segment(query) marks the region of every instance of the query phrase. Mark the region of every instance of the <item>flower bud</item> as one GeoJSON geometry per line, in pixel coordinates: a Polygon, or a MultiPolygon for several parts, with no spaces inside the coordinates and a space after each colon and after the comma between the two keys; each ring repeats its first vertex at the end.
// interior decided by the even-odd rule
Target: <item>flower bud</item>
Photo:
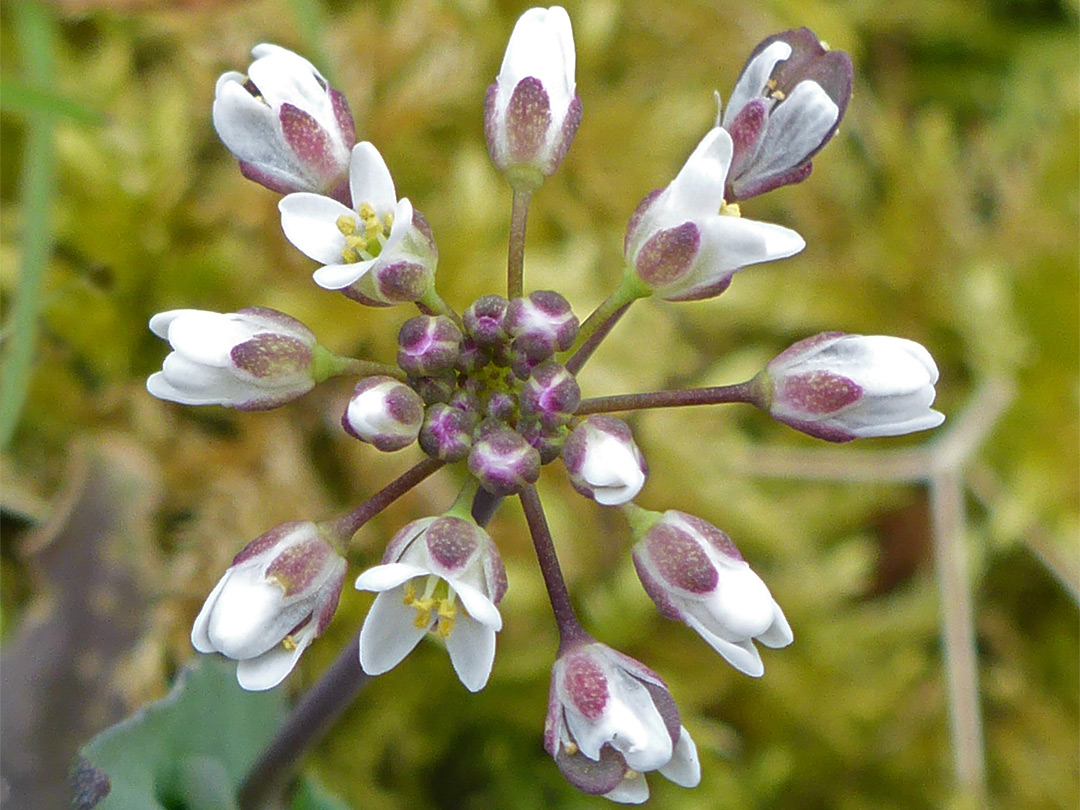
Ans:
{"type": "Polygon", "coordinates": [[[551,357],[555,352],[569,349],[578,333],[579,322],[566,299],[554,291],[536,291],[523,298],[515,299],[509,303],[504,325],[513,339],[513,348],[537,364],[551,357]]]}
{"type": "Polygon", "coordinates": [[[246,75],[227,71],[217,82],[212,112],[214,126],[225,145],[238,158],[243,176],[280,193],[313,192],[342,199],[347,193],[346,180],[349,164],[349,153],[356,141],[354,125],[347,103],[341,93],[331,87],[310,62],[290,51],[271,44],[260,44],[251,51],[255,59],[246,75]]]}
{"type": "Polygon", "coordinates": [[[503,625],[497,606],[507,589],[506,571],[492,539],[475,522],[452,516],[416,520],[399,531],[388,545],[381,564],[362,573],[356,582],[356,588],[378,593],[361,630],[359,655],[362,668],[370,675],[382,674],[397,665],[428,632],[436,632],[444,641],[455,671],[468,690],[479,691],[488,681],[495,653],[495,634],[503,625]]]}
{"type": "Polygon", "coordinates": [[[517,432],[538,451],[543,466],[560,457],[563,448],[570,431],[567,425],[551,427],[545,426],[535,419],[531,418],[525,418],[520,421],[517,427],[517,432]]]}
{"type": "Polygon", "coordinates": [[[617,802],[639,804],[649,799],[647,781],[636,774],[657,771],[679,786],[694,787],[700,782],[700,766],[694,742],[681,723],[680,713],[665,683],[653,670],[601,643],[594,642],[577,645],[560,655],[553,667],[543,744],[569,782],[587,794],[600,795],[617,802]]]}
{"type": "Polygon", "coordinates": [[[787,646],[793,639],[791,629],[783,613],[760,578],[751,570],[727,535],[707,522],[683,512],[668,510],[643,536],[634,548],[633,559],[644,588],[666,617],[686,623],[738,670],[754,677],[762,676],[764,667],[753,640],[774,648],[787,646]]]}
{"type": "Polygon", "coordinates": [[[520,407],[524,415],[533,417],[545,427],[556,427],[569,421],[580,402],[580,389],[574,376],[563,366],[553,360],[548,360],[534,368],[530,376],[523,386],[520,395],[520,407]]]}
{"type": "Polygon", "coordinates": [[[476,413],[441,403],[428,406],[424,422],[419,435],[419,443],[422,450],[430,456],[440,459],[449,463],[458,461],[466,457],[472,447],[474,430],[476,430],[478,419],[476,413]]]}
{"type": "Polygon", "coordinates": [[[206,600],[194,624],[191,635],[192,645],[202,653],[219,652],[238,661],[237,678],[242,688],[256,691],[269,689],[280,683],[294,667],[302,653],[314,638],[322,634],[335,612],[345,576],[346,562],[315,523],[305,521],[284,524],[260,536],[241,551],[206,600]]]}
{"type": "Polygon", "coordinates": [[[148,377],[147,388],[154,397],[189,405],[217,404],[244,410],[262,410],[276,407],[299,397],[312,389],[316,381],[315,367],[317,342],[310,330],[296,319],[275,310],[255,307],[227,314],[196,310],[173,310],[154,315],[149,324],[155,334],[169,342],[173,350],[165,359],[162,370],[148,377]]]}
{"type": "Polygon", "coordinates": [[[811,159],[835,134],[851,96],[854,72],[850,58],[845,52],[826,50],[811,30],[801,28],[770,36],[757,46],[744,66],[722,118],[722,125],[732,136],[734,151],[727,179],[727,198],[729,202],[752,197],[781,186],[800,182],[808,177],[812,169],[811,159]]]}
{"type": "Polygon", "coordinates": [[[645,482],[649,467],[634,441],[629,427],[621,419],[601,414],[595,414],[587,417],[572,430],[563,447],[562,458],[572,485],[578,492],[604,505],[619,505],[632,500],[639,493],[645,482]]]}
{"type": "Polygon", "coordinates": [[[468,457],[468,468],[486,491],[498,497],[518,493],[526,486],[535,482],[539,477],[541,462],[539,454],[523,437],[508,428],[491,425],[486,428],[482,425],[480,431],[481,435],[474,443],[468,457]]]}
{"type": "Polygon", "coordinates": [[[498,169],[506,172],[512,185],[524,184],[526,188],[535,188],[561,164],[581,120],[581,102],[575,92],[575,53],[570,18],[562,7],[555,6],[548,9],[532,8],[519,18],[511,35],[498,77],[488,90],[485,101],[485,134],[491,158],[498,169]]]}
{"type": "Polygon", "coordinates": [[[820,334],[796,343],[771,361],[757,379],[763,407],[776,419],[806,434],[829,441],[842,442],[856,438],[900,435],[936,427],[944,421],[944,415],[929,408],[934,400],[938,370],[928,351],[918,343],[895,337],[850,335],[838,332],[820,334]]]}
{"type": "Polygon", "coordinates": [[[478,346],[490,348],[501,345],[507,341],[509,336],[504,324],[509,301],[501,295],[486,295],[476,300],[465,311],[462,316],[465,330],[478,346]]]}
{"type": "Polygon", "coordinates": [[[342,424],[347,433],[360,440],[373,444],[381,451],[390,452],[402,449],[416,440],[424,417],[424,402],[418,394],[399,380],[386,376],[375,376],[361,380],[357,385],[342,418],[342,424]]]}
{"type": "Polygon", "coordinates": [[[432,316],[422,315],[407,320],[399,330],[398,339],[399,350],[397,357],[398,366],[411,376],[428,376],[453,369],[458,357],[462,335],[455,323],[447,316],[432,316]]]}
{"type": "Polygon", "coordinates": [[[451,370],[447,370],[434,375],[409,379],[410,383],[426,404],[445,403],[449,402],[457,388],[457,374],[451,370]]]}

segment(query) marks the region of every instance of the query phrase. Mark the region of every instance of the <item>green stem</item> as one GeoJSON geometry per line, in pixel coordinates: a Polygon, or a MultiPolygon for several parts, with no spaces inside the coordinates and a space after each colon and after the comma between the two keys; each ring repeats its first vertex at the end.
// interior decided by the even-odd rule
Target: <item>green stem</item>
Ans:
{"type": "Polygon", "coordinates": [[[416,301],[417,306],[423,314],[432,315],[442,315],[451,318],[460,328],[463,325],[460,316],[440,297],[435,288],[433,283],[419,300],[416,301]]]}
{"type": "Polygon", "coordinates": [[[631,502],[627,502],[619,507],[622,513],[630,526],[633,539],[637,541],[662,518],[663,513],[644,509],[631,502]]]}
{"type": "Polygon", "coordinates": [[[533,189],[523,185],[515,185],[513,189],[512,207],[508,251],[508,267],[507,298],[512,300],[523,296],[523,272],[526,226],[529,206],[533,189]]]}
{"type": "Polygon", "coordinates": [[[568,369],[576,373],[618,320],[635,300],[652,295],[651,290],[639,281],[634,274],[626,271],[619,286],[582,324],[574,343],[570,349],[560,355],[568,369]]]}
{"type": "Polygon", "coordinates": [[[472,515],[472,508],[474,499],[479,488],[479,480],[470,475],[466,480],[453,504],[443,515],[448,516],[457,517],[470,522],[475,522],[472,515]]]}
{"type": "Polygon", "coordinates": [[[315,380],[320,383],[332,377],[348,375],[362,377],[367,377],[380,375],[389,376],[406,382],[407,376],[404,371],[397,366],[336,355],[318,344],[314,350],[313,368],[312,373],[315,380]]]}

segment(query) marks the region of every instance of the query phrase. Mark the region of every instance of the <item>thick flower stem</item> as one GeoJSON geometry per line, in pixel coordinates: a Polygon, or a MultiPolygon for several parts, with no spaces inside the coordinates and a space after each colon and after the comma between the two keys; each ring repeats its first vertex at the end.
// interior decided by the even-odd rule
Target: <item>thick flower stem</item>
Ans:
{"type": "Polygon", "coordinates": [[[572,606],[569,593],[565,583],[539,496],[534,486],[528,486],[519,495],[533,541],[540,568],[548,593],[560,634],[560,650],[589,637],[581,625],[572,606]]]}
{"type": "Polygon", "coordinates": [[[755,381],[751,380],[740,384],[692,389],[599,397],[582,400],[575,414],[579,416],[591,414],[654,408],[731,403],[745,403],[758,405],[759,395],[755,381]]]}
{"type": "Polygon", "coordinates": [[[335,520],[324,523],[324,530],[333,536],[343,538],[343,545],[347,545],[348,541],[364,524],[394,501],[417,485],[441,467],[444,462],[435,458],[428,457],[400,476],[352,511],[335,520]]]}
{"type": "Polygon", "coordinates": [[[512,300],[523,296],[523,272],[526,226],[529,206],[533,189],[523,184],[514,187],[513,194],[508,253],[507,298],[512,300]]]}
{"type": "Polygon", "coordinates": [[[239,810],[262,810],[281,789],[292,775],[299,759],[308,749],[319,741],[337,718],[352,701],[370,678],[361,668],[359,661],[359,633],[316,684],[304,695],[269,746],[249,771],[238,790],[237,803],[239,810]]]}

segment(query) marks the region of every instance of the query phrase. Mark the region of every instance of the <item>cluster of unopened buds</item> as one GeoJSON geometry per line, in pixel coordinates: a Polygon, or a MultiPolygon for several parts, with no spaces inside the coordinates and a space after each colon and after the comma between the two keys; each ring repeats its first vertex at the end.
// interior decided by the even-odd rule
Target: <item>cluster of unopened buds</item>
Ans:
{"type": "Polygon", "coordinates": [[[237,659],[239,684],[254,691],[278,685],[332,618],[345,580],[347,546],[361,524],[442,466],[451,466],[465,483],[447,512],[408,523],[388,543],[382,563],[360,574],[355,587],[378,594],[359,634],[359,665],[371,676],[393,669],[429,632],[442,640],[461,682],[472,692],[484,687],[492,668],[507,580],[497,546],[484,528],[503,497],[517,496],[522,504],[560,632],[543,741],[562,772],[578,789],[622,802],[643,802],[649,793],[641,773],[656,770],[680,785],[695,786],[701,777],[695,746],[660,675],[589,636],[574,614],[535,485],[543,467],[560,458],[575,490],[598,503],[622,509],[634,538],[633,559],[644,588],[664,615],[687,624],[739,671],[757,677],[765,670],[755,641],[775,649],[792,643],[792,629],[771,593],[725,533],[700,517],[674,510],[653,512],[634,504],[649,470],[627,424],[610,413],[643,408],[738,402],[752,404],[797,430],[832,442],[935,428],[945,417],[931,409],[938,369],[924,347],[900,338],[823,333],[791,345],[750,381],[728,386],[583,398],[575,375],[634,300],[649,296],[680,302],[718,296],[744,266],[792,256],[805,246],[794,230],[741,217],[743,201],[810,176],[812,159],[837,131],[852,90],[852,65],[846,53],[827,50],[807,28],[772,35],[752,51],[724,110],[668,186],[648,193],[628,220],[621,284],[583,323],[557,291],[523,291],[524,234],[530,197],[561,164],[581,120],[570,18],[561,7],[529,9],[517,22],[483,112],[490,158],[513,190],[507,295],[484,295],[457,313],[435,291],[437,248],[428,221],[397,193],[390,171],[374,144],[357,141],[347,103],[306,59],[274,45],[258,45],[247,74],[225,73],[217,84],[212,121],[245,176],[280,194],[281,225],[288,240],[319,265],[313,281],[368,306],[413,304],[420,313],[401,324],[394,364],[336,356],[302,323],[278,311],[254,307],[228,314],[179,309],[154,316],[149,327],[173,348],[147,387],[157,397],[185,404],[215,404],[250,410],[279,407],[334,375],[360,378],[340,417],[347,434],[386,453],[418,445],[423,459],[354,510],[334,520],[293,522],[272,529],[242,550],[208,597],[191,633],[195,648],[237,659]]]}

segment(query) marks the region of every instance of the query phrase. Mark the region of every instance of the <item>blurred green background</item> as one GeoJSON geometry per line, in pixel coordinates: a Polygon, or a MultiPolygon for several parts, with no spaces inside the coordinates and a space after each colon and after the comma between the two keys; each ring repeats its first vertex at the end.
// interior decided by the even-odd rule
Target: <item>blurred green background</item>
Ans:
{"type": "MultiPolygon", "coordinates": [[[[827,448],[740,406],[653,412],[630,419],[652,470],[639,504],[694,512],[727,530],[773,591],[796,631],[792,648],[765,652],[766,676],[756,681],[733,671],[687,628],[663,620],[636,582],[622,518],[576,496],[556,462],[540,486],[573,595],[592,634],[655,668],[669,683],[702,756],[702,786],[687,791],[650,776],[656,808],[1075,808],[1078,804],[1078,211],[1078,5],[1076,0],[775,0],[744,2],[571,1],[584,120],[564,166],[534,198],[528,230],[525,288],[563,291],[583,319],[618,281],[624,224],[641,196],[671,179],[715,117],[714,88],[726,98],[748,52],[764,35],[804,24],[855,60],[856,88],[846,119],[807,182],[744,203],[743,215],[795,227],[809,244],[798,257],[744,271],[721,298],[694,304],[638,303],[581,375],[585,396],[741,381],[794,340],[828,329],[909,337],[929,347],[941,367],[938,404],[954,426],[984,380],[1003,380],[1015,394],[1002,418],[970,412],[988,436],[961,468],[990,797],[980,801],[954,788],[927,489],[872,470],[930,435],[827,448]],[[846,482],[815,479],[814,473],[868,450],[874,453],[846,482]]],[[[49,619],[72,628],[124,580],[122,610],[135,622],[120,646],[103,652],[88,631],[76,660],[78,695],[58,695],[40,732],[68,756],[81,738],[164,691],[176,668],[193,656],[187,633],[200,604],[237,549],[282,520],[330,517],[350,508],[417,461],[418,450],[383,455],[346,437],[337,422],[352,383],[334,380],[293,405],[259,415],[153,401],[143,384],[168,351],[145,327],[153,312],[184,306],[224,311],[260,304],[303,319],[332,350],[388,362],[405,309],[367,309],[312,284],[314,265],[282,238],[274,194],[243,179],[209,122],[215,78],[248,65],[251,45],[270,40],[308,55],[350,100],[359,135],[382,150],[399,189],[430,219],[440,250],[438,290],[456,308],[503,287],[510,193],[487,159],[480,108],[522,4],[484,0],[184,2],[65,0],[39,6],[12,0],[2,17],[0,301],[4,308],[2,625],[9,673],[14,649],[46,669],[70,655],[27,637],[49,619]],[[72,519],[69,506],[99,467],[112,472],[103,508],[129,542],[91,554],[93,565],[57,572],[41,551],[82,544],[94,529],[72,519]]],[[[424,644],[393,672],[373,682],[306,765],[357,809],[605,807],[567,786],[540,745],[556,634],[519,507],[507,502],[490,525],[511,577],[493,677],[482,694],[468,695],[436,644],[424,644]]],[[[356,572],[375,562],[397,526],[448,507],[458,482],[444,471],[361,530],[352,560],[356,572]]],[[[286,685],[297,692],[312,683],[358,628],[371,598],[347,588],[336,620],[286,685]]]]}

